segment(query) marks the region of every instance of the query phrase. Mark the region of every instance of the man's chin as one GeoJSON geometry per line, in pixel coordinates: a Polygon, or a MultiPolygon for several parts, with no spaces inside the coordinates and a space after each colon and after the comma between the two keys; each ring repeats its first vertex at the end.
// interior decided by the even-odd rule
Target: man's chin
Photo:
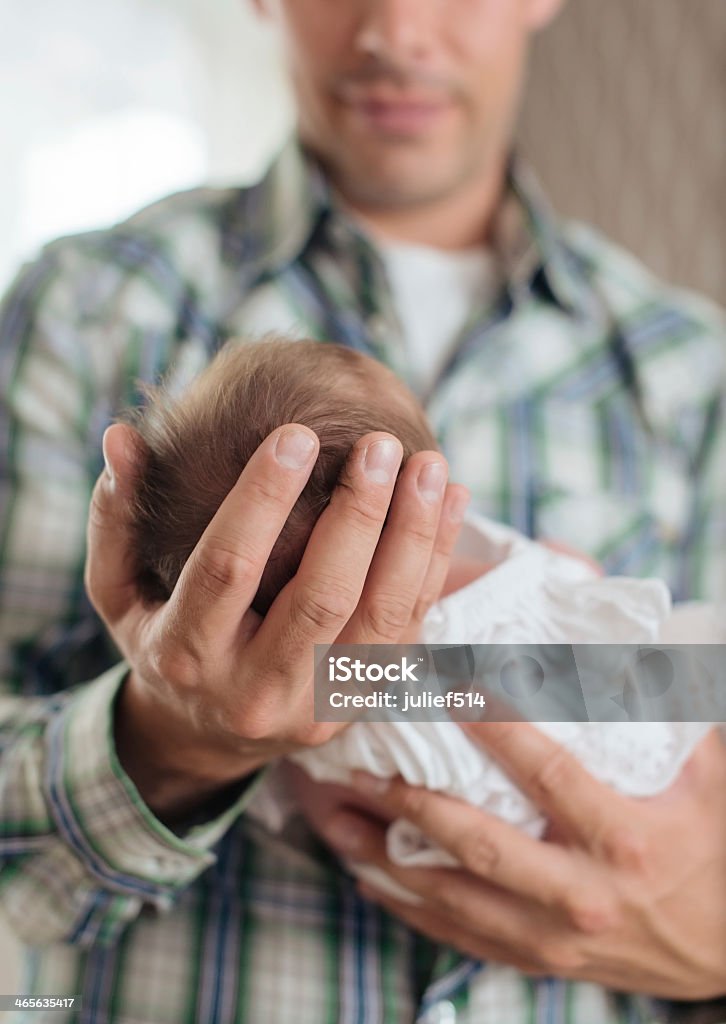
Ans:
{"type": "Polygon", "coordinates": [[[460,183],[459,177],[449,174],[433,175],[426,172],[426,158],[424,154],[410,166],[376,166],[375,173],[362,174],[359,166],[354,173],[338,176],[337,187],[348,203],[364,212],[368,209],[372,211],[390,211],[411,209],[435,204],[444,201],[456,191],[460,183]]]}

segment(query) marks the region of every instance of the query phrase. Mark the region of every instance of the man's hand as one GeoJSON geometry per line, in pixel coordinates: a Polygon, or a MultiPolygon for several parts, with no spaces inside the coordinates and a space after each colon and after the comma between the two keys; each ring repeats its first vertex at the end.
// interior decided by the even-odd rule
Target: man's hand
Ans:
{"type": "Polygon", "coordinates": [[[327,823],[317,823],[337,850],[352,860],[376,864],[421,898],[417,907],[361,884],[361,891],[418,930],[473,957],[510,964],[527,973],[596,982],[613,989],[679,999],[706,999],[726,994],[726,746],[715,730],[703,740],[673,786],[658,797],[637,800],[621,796],[589,775],[573,757],[536,728],[526,723],[489,723],[465,726],[541,809],[552,825],[544,841],[535,840],[479,809],[437,793],[359,774],[356,786],[387,820],[404,816],[462,863],[462,870],[396,868],[386,857],[383,825],[352,809],[330,811],[327,823]]]}
{"type": "Polygon", "coordinates": [[[137,593],[128,525],[129,501],[143,444],[132,428],[116,424],[105,433],[104,452],[107,467],[95,486],[89,519],[86,585],[92,601],[132,668],[118,701],[116,739],[120,760],[154,812],[168,819],[183,814],[280,754],[323,742],[343,726],[313,723],[313,644],[348,643],[394,643],[413,639],[423,616],[440,592],[468,497],[464,488],[447,485],[447,464],[438,452],[421,452],[411,457],[396,483],[402,456],[401,444],[388,434],[368,434],[353,447],[338,487],[313,532],[297,574],[282,591],[263,620],[250,608],[269,554],[314,465],[319,443],[311,430],[295,424],[279,428],[262,443],[214,517],[185,566],[169,602],[148,608],[137,593]]]}

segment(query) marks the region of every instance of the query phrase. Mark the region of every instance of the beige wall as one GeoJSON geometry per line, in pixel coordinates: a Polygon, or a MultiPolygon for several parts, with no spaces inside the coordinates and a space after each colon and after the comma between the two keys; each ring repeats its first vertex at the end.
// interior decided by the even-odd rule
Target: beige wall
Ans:
{"type": "Polygon", "coordinates": [[[571,0],[563,15],[535,44],[530,86],[521,127],[522,148],[528,153],[560,210],[596,223],[669,280],[702,289],[726,305],[726,7],[725,0],[571,0]]]}

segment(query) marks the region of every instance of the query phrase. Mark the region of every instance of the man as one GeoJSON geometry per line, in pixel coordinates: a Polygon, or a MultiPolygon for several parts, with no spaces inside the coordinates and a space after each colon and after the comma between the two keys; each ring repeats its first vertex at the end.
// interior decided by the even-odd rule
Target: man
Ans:
{"type": "Polygon", "coordinates": [[[572,543],[603,561],[608,571],[663,574],[680,598],[714,590],[723,564],[724,531],[716,466],[723,451],[723,322],[713,310],[659,287],[633,262],[590,233],[562,229],[508,157],[529,36],[555,15],[558,0],[301,0],[258,2],[283,33],[299,110],[299,137],[256,187],[172,197],[114,230],[55,243],[14,285],[1,320],[8,456],[2,563],[4,681],[18,695],[3,704],[2,902],[19,934],[35,948],[28,985],[36,994],[83,994],[83,1020],[158,1022],[480,1021],[685,1019],[696,1003],[726,993],[726,754],[717,734],[705,741],[666,797],[637,805],[604,790],[528,726],[480,728],[477,734],[554,822],[549,843],[528,842],[480,812],[396,785],[358,798],[366,816],[316,796],[310,814],[336,849],[387,868],[373,811],[412,818],[468,867],[405,875],[424,902],[385,913],[360,894],[329,851],[305,826],[272,840],[243,815],[260,768],[289,749],[323,741],[332,730],[309,720],[312,643],[398,641],[438,595],[467,495],[434,452],[413,457],[393,490],[401,452],[395,438],[370,434],[353,449],[340,488],[311,538],[299,572],[262,622],[249,608],[270,549],[314,462],[317,440],[292,424],[266,438],[201,540],[167,605],[145,608],[133,587],[123,518],[138,450],[133,432],[116,425],[104,434],[107,467],[96,485],[89,523],[87,580],[90,597],[127,662],[121,665],[83,592],[84,525],[103,430],[142,380],[168,371],[181,385],[229,335],[291,327],[374,352],[423,394],[455,479],[467,485],[477,508],[528,531],[572,543]],[[691,1006],[651,1005],[648,995],[691,1001],[691,1006]]]}

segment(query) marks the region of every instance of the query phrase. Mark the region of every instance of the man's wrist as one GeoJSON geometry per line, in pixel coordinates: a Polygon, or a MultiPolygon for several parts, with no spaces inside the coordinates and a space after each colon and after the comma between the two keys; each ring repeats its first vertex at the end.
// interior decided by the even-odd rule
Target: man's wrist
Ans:
{"type": "Polygon", "coordinates": [[[183,822],[196,817],[203,811],[212,815],[239,796],[240,784],[256,772],[265,762],[264,757],[230,756],[229,751],[222,751],[223,745],[204,742],[175,720],[174,715],[149,696],[148,690],[132,670],[120,688],[114,705],[114,741],[119,762],[135,786],[147,806],[160,821],[173,828],[183,822]]]}

